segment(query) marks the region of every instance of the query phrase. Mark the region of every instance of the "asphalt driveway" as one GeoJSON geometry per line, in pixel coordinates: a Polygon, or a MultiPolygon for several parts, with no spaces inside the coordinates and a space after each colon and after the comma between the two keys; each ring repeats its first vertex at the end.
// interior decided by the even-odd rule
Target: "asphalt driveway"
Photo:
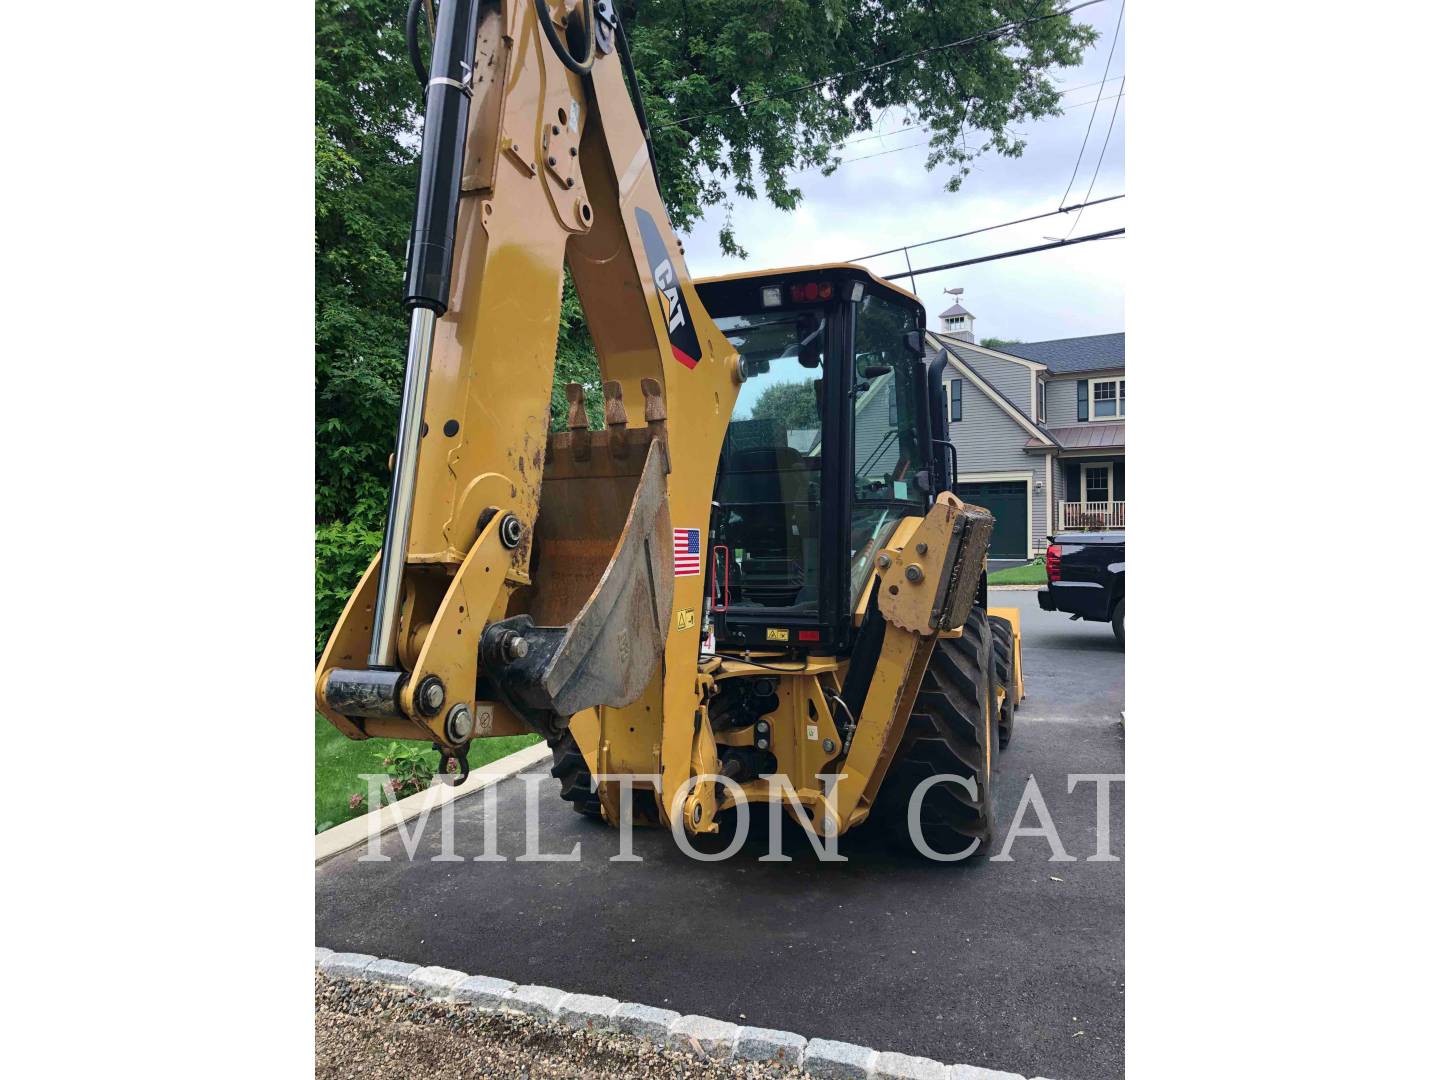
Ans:
{"type": "Polygon", "coordinates": [[[1007,862],[983,859],[959,865],[929,864],[900,853],[867,826],[844,838],[845,864],[819,863],[803,840],[786,845],[791,862],[763,862],[763,828],[739,856],[719,864],[685,858],[667,834],[637,829],[633,847],[643,862],[612,863],[619,834],[573,814],[545,775],[539,802],[541,853],[566,853],[579,841],[579,861],[515,861],[524,851],[525,787],[517,777],[495,788],[499,849],[508,861],[472,862],[483,849],[486,809],[479,796],[455,806],[456,861],[430,861],[441,850],[438,829],[428,828],[411,860],[395,833],[384,840],[389,862],[359,862],[362,848],[317,866],[317,944],[656,1005],[725,1019],[1063,1080],[1120,1077],[1123,1071],[1123,782],[1111,785],[1110,846],[1121,861],[1087,861],[1097,850],[1096,783],[1086,781],[1067,791],[1071,774],[1123,774],[1123,655],[1107,627],[1039,611],[1033,592],[994,592],[991,604],[1021,607],[1027,694],[998,784],[1002,821],[1009,823],[1032,774],[1071,861],[1053,861],[1044,837],[1019,836],[1007,862]]]}

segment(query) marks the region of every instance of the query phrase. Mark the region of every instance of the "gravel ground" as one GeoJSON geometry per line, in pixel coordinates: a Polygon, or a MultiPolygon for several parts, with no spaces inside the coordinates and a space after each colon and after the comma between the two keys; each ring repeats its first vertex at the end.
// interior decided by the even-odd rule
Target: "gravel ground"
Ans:
{"type": "Polygon", "coordinates": [[[799,1080],[805,1075],[797,1069],[748,1063],[706,1062],[629,1036],[583,1032],[513,1013],[486,1013],[464,1003],[436,1001],[366,982],[331,979],[317,972],[315,979],[315,1045],[317,1078],[379,1077],[406,1080],[417,1076],[522,1077],[528,1080],[638,1078],[673,1078],[683,1080],[799,1080]]]}

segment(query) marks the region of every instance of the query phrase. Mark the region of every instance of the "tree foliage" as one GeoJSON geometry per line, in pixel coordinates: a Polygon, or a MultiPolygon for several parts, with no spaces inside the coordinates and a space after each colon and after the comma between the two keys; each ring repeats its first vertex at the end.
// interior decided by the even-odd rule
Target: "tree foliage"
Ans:
{"type": "Polygon", "coordinates": [[[985,347],[1004,350],[1005,346],[1024,343],[1018,339],[1006,339],[995,337],[986,337],[979,340],[979,344],[985,347]]]}
{"type": "MultiPolygon", "coordinates": [[[[1076,63],[1095,33],[1065,16],[1033,24],[1011,37],[951,50],[937,47],[1052,9],[1047,0],[864,0],[627,0],[619,4],[652,127],[664,196],[672,221],[683,232],[736,197],[764,198],[780,210],[794,209],[802,199],[794,174],[815,165],[833,171],[843,139],[883,124],[908,123],[931,132],[926,168],[947,167],[954,190],[981,152],[1019,155],[1025,145],[1007,131],[1011,123],[1056,112],[1059,96],[1045,70],[1076,63]]],[[[421,98],[404,44],[405,0],[316,0],[316,520],[323,533],[318,556],[335,573],[350,573],[360,547],[370,545],[383,520],[407,328],[400,300],[416,174],[421,98]]],[[[557,354],[557,383],[583,382],[592,426],[600,423],[598,372],[580,308],[567,282],[557,354]]],[[[562,391],[552,398],[552,424],[563,427],[566,411],[562,391]]],[[[727,224],[720,234],[726,252],[741,253],[740,240],[727,224]]],[[[334,598],[316,616],[327,631],[334,598]]]]}
{"type": "MultiPolygon", "coordinates": [[[[867,0],[624,0],[617,6],[627,29],[654,136],[662,184],[675,227],[686,231],[710,208],[739,197],[764,198],[783,211],[797,207],[803,194],[791,179],[796,171],[817,166],[828,173],[839,166],[842,141],[880,125],[906,124],[929,133],[928,169],[947,167],[949,190],[957,190],[975,158],[987,152],[1019,157],[1026,144],[1008,129],[1015,122],[1059,113],[1060,94],[1046,72],[1055,66],[1075,65],[1096,34],[1066,15],[1032,23],[1009,35],[953,49],[945,46],[1056,10],[1047,0],[867,0]]],[[[727,225],[721,232],[722,247],[737,254],[740,240],[727,225]]]]}
{"type": "Polygon", "coordinates": [[[789,430],[818,429],[820,425],[816,396],[813,382],[801,382],[777,383],[768,387],[760,394],[750,413],[753,419],[773,419],[789,430]]]}

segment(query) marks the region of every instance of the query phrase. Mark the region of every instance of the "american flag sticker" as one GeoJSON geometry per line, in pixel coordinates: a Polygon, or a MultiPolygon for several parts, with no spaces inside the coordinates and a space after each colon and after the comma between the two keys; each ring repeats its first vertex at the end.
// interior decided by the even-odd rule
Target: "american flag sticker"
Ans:
{"type": "Polygon", "coordinates": [[[687,529],[675,528],[673,533],[674,569],[675,576],[691,576],[700,574],[701,553],[699,529],[687,529]]]}

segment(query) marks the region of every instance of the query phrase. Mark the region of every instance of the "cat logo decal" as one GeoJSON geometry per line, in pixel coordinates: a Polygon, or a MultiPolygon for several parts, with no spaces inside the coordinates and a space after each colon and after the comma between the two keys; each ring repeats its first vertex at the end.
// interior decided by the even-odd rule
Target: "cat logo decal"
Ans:
{"type": "Polygon", "coordinates": [[[662,318],[665,322],[673,357],[689,370],[695,368],[701,355],[698,339],[678,278],[653,217],[645,209],[637,208],[636,215],[647,262],[661,307],[662,318]]]}

